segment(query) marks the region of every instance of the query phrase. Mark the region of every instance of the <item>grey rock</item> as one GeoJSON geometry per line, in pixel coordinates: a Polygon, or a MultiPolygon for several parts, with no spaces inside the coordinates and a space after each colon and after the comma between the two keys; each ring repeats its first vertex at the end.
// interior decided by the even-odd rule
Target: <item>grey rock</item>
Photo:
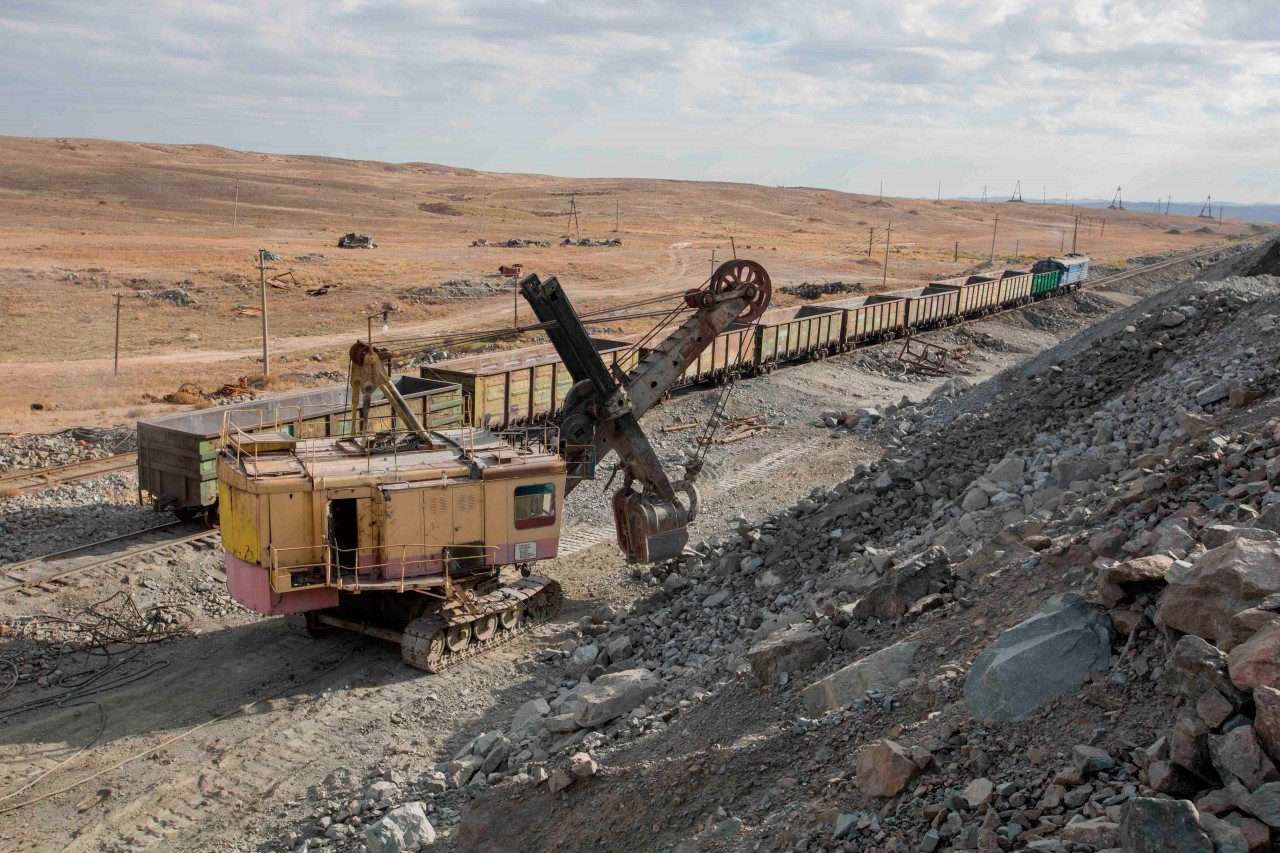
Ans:
{"type": "Polygon", "coordinates": [[[580,702],[575,712],[575,721],[583,728],[594,728],[626,714],[662,689],[662,682],[655,674],[643,669],[632,669],[600,676],[580,693],[580,702]]]}
{"type": "Polygon", "coordinates": [[[364,830],[365,843],[370,853],[408,853],[433,844],[436,840],[436,832],[427,818],[422,802],[413,802],[392,809],[384,817],[364,830]]]}
{"type": "Polygon", "coordinates": [[[1120,843],[1124,853],[1168,853],[1173,850],[1182,853],[1214,853],[1213,843],[1198,823],[1199,813],[1190,801],[1143,798],[1134,798],[1125,805],[1120,828],[1120,843]]]}
{"type": "Polygon", "coordinates": [[[806,687],[801,695],[807,710],[812,717],[846,707],[865,697],[868,690],[891,691],[901,681],[909,676],[912,662],[921,644],[915,641],[903,641],[859,660],[806,687]]]}
{"type": "Polygon", "coordinates": [[[756,643],[749,649],[747,656],[757,680],[763,685],[776,684],[783,673],[796,673],[824,660],[830,655],[830,650],[824,637],[807,624],[803,624],[777,632],[756,643]]]}
{"type": "Polygon", "coordinates": [[[1088,673],[1105,670],[1110,666],[1110,621],[1077,595],[1069,593],[1054,597],[1042,607],[1040,612],[1006,631],[977,658],[965,682],[964,693],[971,712],[979,719],[993,721],[1019,721],[1061,693],[1079,684],[1088,673]]]}

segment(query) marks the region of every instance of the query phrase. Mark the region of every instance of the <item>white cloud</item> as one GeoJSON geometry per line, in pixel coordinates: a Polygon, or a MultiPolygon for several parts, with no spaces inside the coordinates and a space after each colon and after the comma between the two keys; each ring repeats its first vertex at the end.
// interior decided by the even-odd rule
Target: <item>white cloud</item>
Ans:
{"type": "Polygon", "coordinates": [[[27,135],[106,135],[120,138],[211,142],[258,149],[398,160],[428,160],[478,168],[822,184],[867,191],[883,176],[897,193],[929,195],[939,176],[954,191],[1015,170],[1031,183],[1058,181],[1102,195],[1119,180],[1148,182],[1134,193],[1258,197],[1280,197],[1280,179],[1268,156],[1280,120],[1280,20],[1267,0],[1084,0],[1061,4],[1027,0],[929,0],[826,2],[715,0],[700,3],[497,0],[269,0],[260,3],[183,0],[106,4],[82,0],[7,0],[0,22],[0,132],[27,135]]]}

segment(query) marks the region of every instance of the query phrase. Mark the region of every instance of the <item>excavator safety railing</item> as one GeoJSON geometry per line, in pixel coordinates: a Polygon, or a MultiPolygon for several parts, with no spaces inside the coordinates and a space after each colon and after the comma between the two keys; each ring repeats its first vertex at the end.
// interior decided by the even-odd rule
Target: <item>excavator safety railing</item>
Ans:
{"type": "Polygon", "coordinates": [[[290,591],[319,587],[327,587],[354,593],[377,590],[400,592],[438,586],[448,595],[456,575],[464,575],[496,564],[499,554],[498,546],[417,544],[370,546],[344,550],[325,542],[319,545],[284,547],[269,546],[270,568],[272,578],[285,571],[295,578],[295,584],[290,586],[290,591]],[[316,579],[313,583],[300,576],[310,575],[316,579]]]}

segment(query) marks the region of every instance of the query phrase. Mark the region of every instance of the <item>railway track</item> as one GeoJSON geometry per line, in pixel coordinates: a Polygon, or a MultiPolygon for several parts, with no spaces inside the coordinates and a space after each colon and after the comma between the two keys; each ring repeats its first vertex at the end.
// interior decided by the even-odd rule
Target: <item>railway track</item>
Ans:
{"type": "Polygon", "coordinates": [[[83,545],[0,567],[0,596],[6,595],[48,584],[99,567],[121,562],[171,547],[216,536],[217,531],[192,522],[174,521],[83,545]],[[102,553],[111,548],[111,553],[102,553]]]}
{"type": "Polygon", "coordinates": [[[137,463],[137,452],[127,452],[97,459],[89,459],[38,469],[23,471],[13,471],[0,474],[0,491],[34,492],[57,486],[91,479],[108,474],[134,469],[137,463]]]}

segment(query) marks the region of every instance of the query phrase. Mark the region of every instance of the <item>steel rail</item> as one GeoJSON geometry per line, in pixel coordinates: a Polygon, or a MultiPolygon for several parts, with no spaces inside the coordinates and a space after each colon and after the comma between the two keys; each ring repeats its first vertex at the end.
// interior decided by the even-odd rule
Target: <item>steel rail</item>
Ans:
{"type": "Polygon", "coordinates": [[[90,479],[128,469],[136,466],[137,456],[135,451],[95,459],[85,459],[59,465],[36,469],[6,472],[0,475],[0,487],[13,486],[24,492],[39,491],[65,484],[90,479]]]}
{"type": "Polygon", "coordinates": [[[17,573],[42,564],[64,559],[73,555],[115,543],[125,542],[155,533],[189,526],[190,522],[174,521],[40,556],[0,567],[0,573],[14,582],[0,587],[0,596],[92,569],[101,566],[124,561],[159,550],[210,536],[218,532],[207,528],[126,551],[101,557],[88,562],[29,578],[18,577],[17,573]]]}

